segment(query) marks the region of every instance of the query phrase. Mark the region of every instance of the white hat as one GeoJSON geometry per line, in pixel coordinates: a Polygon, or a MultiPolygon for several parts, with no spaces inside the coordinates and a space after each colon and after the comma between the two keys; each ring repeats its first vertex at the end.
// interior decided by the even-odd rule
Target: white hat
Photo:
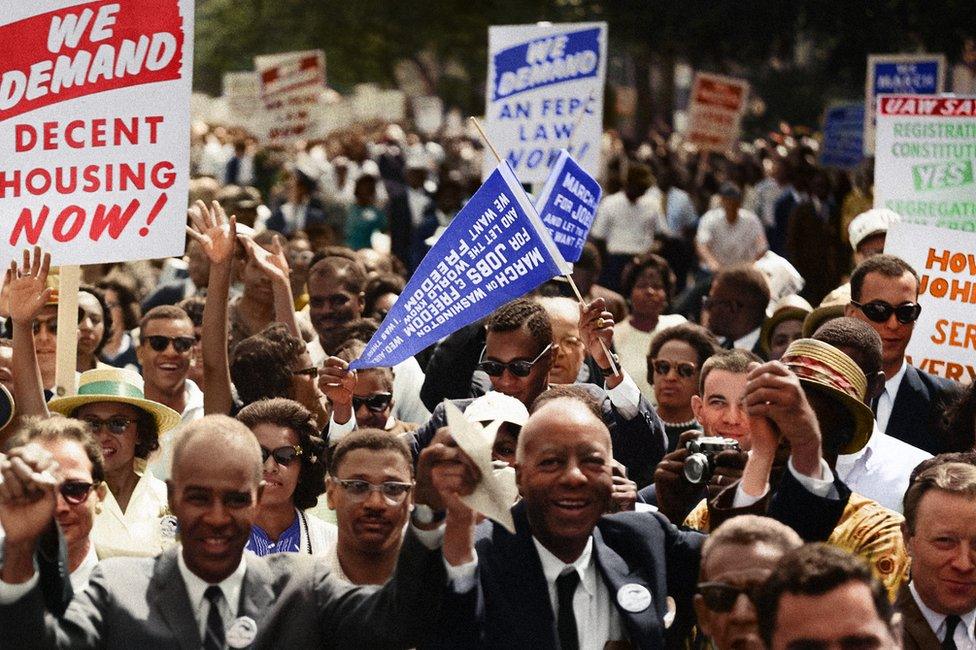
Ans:
{"type": "Polygon", "coordinates": [[[901,221],[901,216],[892,210],[884,208],[875,208],[862,213],[854,218],[849,225],[848,230],[851,246],[856,251],[861,242],[871,235],[882,233],[886,233],[890,225],[901,221]]]}
{"type": "Polygon", "coordinates": [[[467,419],[474,422],[487,422],[499,420],[511,423],[521,427],[525,424],[529,415],[527,409],[523,403],[515,398],[496,391],[491,391],[477,398],[464,410],[464,414],[467,419]]]}

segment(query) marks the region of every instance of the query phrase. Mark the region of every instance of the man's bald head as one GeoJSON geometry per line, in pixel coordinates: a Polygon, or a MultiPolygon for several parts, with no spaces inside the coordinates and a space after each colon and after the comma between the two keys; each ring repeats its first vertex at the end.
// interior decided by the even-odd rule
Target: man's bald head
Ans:
{"type": "Polygon", "coordinates": [[[181,479],[181,468],[188,466],[185,458],[233,459],[252,466],[255,479],[259,483],[263,477],[260,445],[251,430],[236,419],[223,415],[208,415],[185,426],[174,446],[171,476],[176,483],[181,479]]]}
{"type": "Polygon", "coordinates": [[[569,427],[594,436],[605,442],[607,450],[611,450],[611,441],[609,431],[592,404],[587,395],[570,392],[571,387],[560,387],[547,390],[534,401],[531,414],[520,432],[516,454],[516,462],[522,462],[527,448],[538,438],[543,437],[555,427],[569,427]]]}

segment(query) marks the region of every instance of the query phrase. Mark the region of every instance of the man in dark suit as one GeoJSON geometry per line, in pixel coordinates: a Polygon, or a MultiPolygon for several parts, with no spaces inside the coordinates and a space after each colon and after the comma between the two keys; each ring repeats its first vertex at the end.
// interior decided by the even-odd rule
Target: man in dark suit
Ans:
{"type": "MultiPolygon", "coordinates": [[[[532,414],[520,432],[515,470],[522,500],[512,509],[516,530],[513,534],[494,522],[485,522],[476,530],[477,581],[457,580],[447,597],[435,644],[447,647],[603,648],[608,641],[628,640],[636,648],[661,648],[682,638],[692,622],[691,603],[696,587],[703,534],[677,528],[657,513],[633,512],[606,515],[612,486],[610,435],[598,406],[577,389],[577,395],[568,395],[566,389],[552,389],[534,402],[532,414]]],[[[804,493],[824,487],[817,421],[805,401],[801,407],[776,410],[777,425],[793,443],[793,464],[781,490],[804,493]]],[[[771,515],[791,525],[836,515],[836,509],[824,504],[799,512],[795,507],[771,508],[771,515]]],[[[741,508],[755,503],[756,499],[742,493],[734,499],[741,508]]],[[[802,401],[802,392],[794,385],[793,394],[802,401]]],[[[781,393],[769,394],[774,401],[781,393]]]]}
{"type": "Polygon", "coordinates": [[[751,264],[730,267],[719,272],[712,282],[708,297],[703,303],[703,309],[708,311],[708,329],[721,340],[723,349],[739,348],[752,352],[761,358],[765,359],[759,340],[762,325],[766,317],[766,311],[770,298],[770,293],[768,283],[762,273],[751,264]]]}
{"type": "Polygon", "coordinates": [[[901,259],[890,255],[876,255],[862,262],[851,275],[851,301],[845,309],[845,315],[864,321],[877,331],[882,341],[885,388],[872,404],[879,430],[932,454],[965,450],[949,448],[949,442],[938,435],[945,407],[959,395],[961,387],[958,383],[923,372],[906,362],[905,352],[921,309],[917,302],[919,279],[914,269],[901,259]]]}
{"type": "Polygon", "coordinates": [[[429,170],[429,163],[423,155],[411,155],[406,158],[405,169],[405,185],[390,183],[390,198],[388,206],[391,241],[391,252],[407,266],[408,276],[418,266],[428,248],[423,241],[433,235],[437,227],[436,208],[432,198],[425,188],[429,170]]]}
{"type": "MultiPolygon", "coordinates": [[[[45,611],[36,583],[32,559],[37,538],[50,524],[54,508],[54,483],[40,483],[21,460],[14,460],[14,474],[4,470],[0,498],[0,518],[7,532],[0,587],[0,619],[5,647],[201,648],[250,647],[412,647],[420,642],[434,621],[445,582],[445,561],[473,570],[469,545],[448,545],[443,556],[438,551],[440,532],[412,527],[406,536],[395,575],[383,589],[357,589],[331,575],[325,559],[287,553],[263,559],[242,553],[254,520],[262,488],[262,451],[252,433],[238,421],[222,416],[209,416],[188,426],[174,450],[173,479],[169,482],[170,504],[179,524],[181,544],[154,558],[112,558],[101,563],[92,573],[88,589],[75,597],[62,617],[45,611]],[[34,493],[36,498],[25,498],[24,488],[34,493]]],[[[441,467],[435,457],[426,477],[439,482],[441,467]]],[[[447,535],[455,521],[448,492],[447,535]]],[[[465,532],[470,524],[465,511],[465,532]]]]}
{"type": "Polygon", "coordinates": [[[905,650],[926,650],[932,648],[974,648],[974,623],[976,619],[976,569],[971,542],[976,536],[976,467],[968,463],[942,462],[922,471],[911,484],[905,496],[905,518],[903,534],[908,552],[912,559],[911,582],[900,590],[896,603],[903,616],[903,641],[905,650]]]}

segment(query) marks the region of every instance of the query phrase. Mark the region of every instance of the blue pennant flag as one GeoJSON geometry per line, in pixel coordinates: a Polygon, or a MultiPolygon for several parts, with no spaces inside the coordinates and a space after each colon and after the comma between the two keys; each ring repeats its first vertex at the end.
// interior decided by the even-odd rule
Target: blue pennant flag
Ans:
{"type": "Polygon", "coordinates": [[[576,163],[567,150],[562,149],[535,204],[539,216],[550,232],[554,241],[566,262],[574,263],[579,260],[591,226],[593,222],[602,191],[599,183],[576,163]]]}
{"type": "Polygon", "coordinates": [[[351,369],[393,366],[464,326],[484,317],[502,305],[525,294],[556,275],[568,274],[570,270],[508,163],[502,162],[456,216],[424,258],[359,359],[350,364],[351,369]]]}

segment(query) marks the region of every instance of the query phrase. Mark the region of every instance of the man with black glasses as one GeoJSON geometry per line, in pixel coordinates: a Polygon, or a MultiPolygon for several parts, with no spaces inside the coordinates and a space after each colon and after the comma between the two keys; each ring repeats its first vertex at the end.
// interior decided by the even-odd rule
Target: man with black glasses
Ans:
{"type": "Polygon", "coordinates": [[[914,269],[901,259],[890,255],[878,255],[867,259],[856,268],[851,277],[851,301],[846,308],[845,315],[864,321],[877,331],[882,341],[882,368],[885,378],[884,390],[871,404],[880,431],[934,454],[957,450],[947,448],[946,442],[936,436],[946,404],[953,400],[961,387],[956,383],[918,370],[906,361],[905,352],[921,309],[918,304],[919,278],[914,269]]]}

